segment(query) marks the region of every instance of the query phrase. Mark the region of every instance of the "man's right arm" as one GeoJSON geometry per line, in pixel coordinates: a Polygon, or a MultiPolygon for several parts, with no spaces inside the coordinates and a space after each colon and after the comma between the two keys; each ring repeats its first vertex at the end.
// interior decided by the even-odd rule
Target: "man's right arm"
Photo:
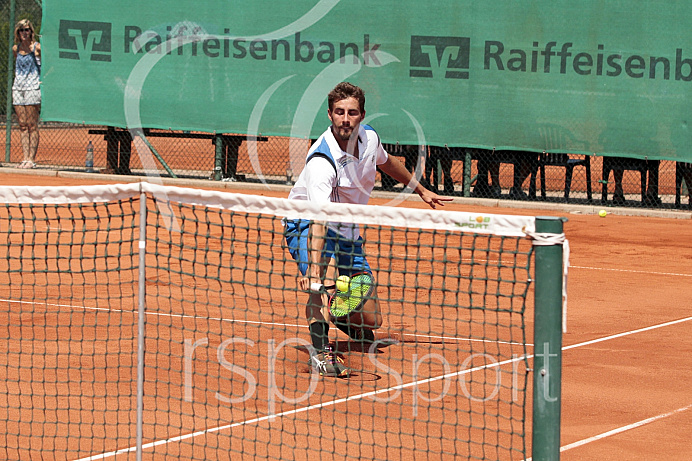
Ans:
{"type": "Polygon", "coordinates": [[[323,222],[313,222],[310,227],[308,246],[310,255],[308,265],[308,274],[312,282],[321,282],[325,267],[322,263],[322,252],[324,248],[325,238],[327,231],[326,224],[323,222]]]}
{"type": "MultiPolygon", "coordinates": [[[[312,202],[323,203],[330,203],[336,174],[328,159],[321,157],[316,157],[309,160],[305,167],[305,179],[307,199],[312,202]]],[[[326,222],[315,221],[311,223],[308,241],[309,260],[307,273],[299,282],[302,289],[306,290],[310,288],[311,283],[322,283],[323,276],[326,268],[321,262],[327,230],[326,222]]]]}

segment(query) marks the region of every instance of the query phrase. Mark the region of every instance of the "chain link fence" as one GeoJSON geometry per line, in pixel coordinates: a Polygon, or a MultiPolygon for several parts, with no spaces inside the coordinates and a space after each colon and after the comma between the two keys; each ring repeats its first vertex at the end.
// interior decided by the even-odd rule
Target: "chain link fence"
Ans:
{"type": "MultiPolygon", "coordinates": [[[[658,208],[692,208],[689,186],[692,181],[692,164],[672,161],[651,161],[613,157],[438,147],[388,145],[387,150],[403,160],[410,171],[416,171],[428,187],[449,195],[525,200],[542,200],[560,202],[658,208]]],[[[144,137],[136,136],[133,142],[131,132],[110,127],[40,121],[36,168],[85,171],[88,145],[93,146],[93,172],[143,175],[153,167],[160,176],[202,178],[217,180],[278,183],[290,183],[300,172],[291,170],[289,150],[308,149],[309,141],[275,137],[246,140],[234,135],[147,130],[144,137]],[[150,152],[153,163],[140,160],[140,151],[150,152]]],[[[13,55],[12,51],[14,24],[21,19],[29,19],[34,25],[40,41],[42,0],[14,0],[0,4],[0,48],[4,54],[0,60],[0,74],[5,76],[5,85],[0,85],[0,98],[5,141],[4,167],[18,166],[23,157],[19,130],[12,108],[13,55]]],[[[384,176],[378,184],[381,189],[390,190],[403,187],[384,176]]],[[[553,140],[559,133],[546,133],[553,140]]]]}

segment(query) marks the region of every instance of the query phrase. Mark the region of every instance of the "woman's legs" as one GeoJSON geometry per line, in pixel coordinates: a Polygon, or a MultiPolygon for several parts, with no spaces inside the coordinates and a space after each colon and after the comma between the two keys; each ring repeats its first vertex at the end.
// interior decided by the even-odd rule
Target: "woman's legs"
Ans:
{"type": "Polygon", "coordinates": [[[29,140],[28,113],[27,108],[30,106],[18,105],[13,107],[15,107],[15,111],[17,115],[20,132],[20,140],[22,148],[23,154],[23,160],[22,164],[24,164],[29,160],[30,144],[29,140]]]}
{"type": "Polygon", "coordinates": [[[26,106],[27,110],[28,120],[29,153],[29,159],[32,163],[35,162],[37,150],[39,142],[39,135],[38,124],[40,113],[40,105],[33,105],[29,106],[26,106]]]}
{"type": "Polygon", "coordinates": [[[18,105],[14,108],[18,118],[20,133],[20,138],[23,154],[23,163],[35,161],[37,149],[39,141],[38,123],[40,112],[40,105],[18,105]]]}

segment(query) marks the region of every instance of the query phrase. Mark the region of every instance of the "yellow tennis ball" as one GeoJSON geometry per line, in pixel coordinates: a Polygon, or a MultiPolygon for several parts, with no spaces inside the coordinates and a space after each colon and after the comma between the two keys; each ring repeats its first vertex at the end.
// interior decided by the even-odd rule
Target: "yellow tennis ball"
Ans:
{"type": "Polygon", "coordinates": [[[606,217],[607,213],[606,210],[602,209],[598,212],[598,215],[601,217],[606,217]]]}
{"type": "Polygon", "coordinates": [[[347,275],[342,275],[337,278],[336,283],[336,289],[339,291],[343,292],[347,292],[349,289],[350,281],[350,277],[346,276],[347,275]]]}

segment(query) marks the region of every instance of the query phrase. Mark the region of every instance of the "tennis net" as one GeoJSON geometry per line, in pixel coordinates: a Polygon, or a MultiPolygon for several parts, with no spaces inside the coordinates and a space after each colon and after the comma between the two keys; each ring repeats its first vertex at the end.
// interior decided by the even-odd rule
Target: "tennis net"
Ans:
{"type": "MultiPolygon", "coordinates": [[[[522,460],[527,457],[531,355],[529,301],[532,296],[534,247],[526,235],[535,232],[535,218],[376,206],[330,205],[141,183],[126,185],[74,187],[0,187],[0,252],[0,369],[4,375],[0,385],[0,459],[115,459],[119,456],[203,459],[237,458],[308,459],[316,457],[386,459],[446,458],[501,460],[522,460]],[[283,218],[360,223],[366,254],[376,280],[383,323],[372,345],[356,343],[332,326],[329,338],[352,372],[348,379],[323,378],[311,371],[309,337],[304,315],[306,295],[297,288],[297,265],[286,249],[283,218]]],[[[327,278],[337,276],[330,266],[327,278]]]]}

